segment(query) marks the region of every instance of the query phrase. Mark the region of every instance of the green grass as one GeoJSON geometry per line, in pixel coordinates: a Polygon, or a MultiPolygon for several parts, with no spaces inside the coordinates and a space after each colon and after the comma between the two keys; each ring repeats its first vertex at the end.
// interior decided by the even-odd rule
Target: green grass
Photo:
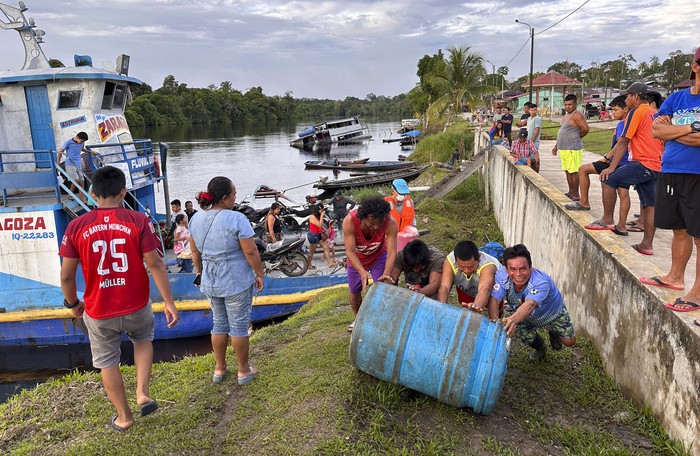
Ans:
{"type": "Polygon", "coordinates": [[[451,155],[454,150],[462,146],[463,153],[462,158],[465,159],[472,155],[474,138],[473,131],[468,122],[458,122],[452,124],[446,132],[440,134],[428,136],[424,138],[417,144],[415,152],[410,155],[410,159],[419,163],[444,162],[449,161],[451,155]]]}
{"type": "MultiPolygon", "coordinates": [[[[586,150],[602,155],[608,153],[611,149],[613,130],[609,129],[598,128],[591,126],[588,134],[583,139],[585,151],[586,150]]],[[[556,140],[557,134],[560,127],[559,123],[543,120],[542,135],[541,139],[546,140],[556,140]]]]}
{"type": "MultiPolygon", "coordinates": [[[[410,389],[378,380],[349,366],[347,325],[352,319],[346,290],[326,291],[283,323],[258,330],[251,340],[251,357],[261,376],[242,389],[230,374],[221,386],[210,383],[214,362],[212,355],[185,358],[181,361],[154,365],[151,395],[162,405],[157,412],[145,418],[137,418],[135,426],[123,435],[107,427],[112,412],[96,373],[73,373],[24,392],[0,406],[0,455],[152,454],[156,455],[245,454],[276,455],[490,455],[553,454],[578,455],[685,455],[689,452],[678,442],[669,438],[648,410],[637,409],[606,374],[592,343],[580,337],[575,348],[549,353],[541,363],[528,362],[529,348],[514,340],[502,393],[494,414],[487,417],[451,407],[410,389]]],[[[485,209],[477,177],[472,177],[442,200],[424,200],[417,209],[419,221],[432,231],[422,238],[448,252],[462,238],[478,242],[503,239],[489,210],[485,209]]],[[[134,393],[134,367],[122,367],[130,398],[134,393]]],[[[229,368],[235,371],[235,355],[228,353],[229,368]]]]}

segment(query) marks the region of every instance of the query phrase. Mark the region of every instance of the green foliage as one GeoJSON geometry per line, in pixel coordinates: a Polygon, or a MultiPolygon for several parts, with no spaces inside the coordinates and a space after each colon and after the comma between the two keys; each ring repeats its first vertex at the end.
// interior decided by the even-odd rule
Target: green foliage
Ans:
{"type": "Polygon", "coordinates": [[[442,115],[449,110],[453,113],[461,111],[463,101],[468,106],[474,106],[478,100],[490,90],[482,81],[486,73],[483,63],[483,57],[477,52],[473,51],[468,47],[452,47],[448,49],[449,57],[444,60],[444,64],[435,66],[428,76],[428,82],[437,92],[439,96],[432,103],[428,111],[433,111],[442,115]]]}
{"type": "Polygon", "coordinates": [[[49,66],[52,68],[61,68],[66,66],[58,59],[53,59],[53,58],[48,60],[49,66]]]}
{"type": "Polygon", "coordinates": [[[462,159],[468,159],[473,149],[473,145],[474,135],[468,122],[459,122],[451,125],[446,132],[425,137],[417,144],[415,152],[411,154],[410,159],[419,163],[444,162],[449,161],[452,152],[456,149],[462,150],[462,159]]]}
{"type": "Polygon", "coordinates": [[[366,98],[347,97],[343,100],[313,99],[294,99],[291,92],[286,92],[284,96],[269,96],[264,94],[262,87],[252,87],[244,93],[233,88],[231,81],[224,81],[218,87],[211,85],[206,88],[188,88],[186,84],[179,83],[172,74],[164,78],[163,85],[154,92],[150,86],[132,88],[134,100],[125,112],[129,124],[136,127],[151,126],[226,123],[249,121],[262,122],[301,119],[317,119],[336,118],[357,115],[368,117],[413,117],[406,94],[389,97],[368,94],[366,98]]]}

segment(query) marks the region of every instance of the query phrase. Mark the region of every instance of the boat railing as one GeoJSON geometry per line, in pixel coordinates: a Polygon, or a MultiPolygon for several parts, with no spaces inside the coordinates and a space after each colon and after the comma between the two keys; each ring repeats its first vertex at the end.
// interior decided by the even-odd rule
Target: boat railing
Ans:
{"type": "Polygon", "coordinates": [[[88,160],[90,167],[94,170],[104,165],[112,165],[123,163],[128,167],[129,176],[132,188],[138,188],[155,183],[163,179],[159,175],[157,154],[155,154],[151,140],[145,139],[128,142],[94,145],[89,145],[88,148],[94,150],[100,154],[99,160],[93,159],[93,155],[88,155],[88,160]],[[106,149],[101,153],[100,149],[106,149]]]}
{"type": "Polygon", "coordinates": [[[21,192],[26,189],[50,188],[55,196],[57,204],[61,202],[60,188],[56,173],[55,152],[51,150],[5,150],[0,152],[0,188],[2,192],[2,202],[5,207],[10,205],[8,190],[16,191],[12,198],[20,201],[35,197],[35,194],[21,192]],[[26,159],[29,155],[32,159],[26,159]]]}

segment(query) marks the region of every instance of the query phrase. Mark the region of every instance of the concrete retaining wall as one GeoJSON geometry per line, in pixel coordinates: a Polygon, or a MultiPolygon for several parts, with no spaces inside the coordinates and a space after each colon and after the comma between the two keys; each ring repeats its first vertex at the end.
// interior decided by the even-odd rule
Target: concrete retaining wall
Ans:
{"type": "Polygon", "coordinates": [[[490,201],[507,245],[524,243],[531,252],[534,266],[548,273],[559,286],[572,317],[577,333],[590,339],[596,346],[606,369],[626,395],[641,407],[649,406],[666,431],[674,438],[682,440],[694,455],[700,455],[700,334],[688,314],[678,314],[663,306],[663,301],[637,279],[642,275],[653,275],[660,272],[611,232],[585,230],[582,213],[565,211],[562,205],[569,200],[560,191],[526,166],[515,166],[504,148],[494,147],[488,155],[485,171],[490,201]]]}

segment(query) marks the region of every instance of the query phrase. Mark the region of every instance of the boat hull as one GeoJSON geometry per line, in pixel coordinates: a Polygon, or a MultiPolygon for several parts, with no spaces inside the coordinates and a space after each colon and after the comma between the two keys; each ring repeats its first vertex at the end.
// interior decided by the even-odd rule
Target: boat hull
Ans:
{"type": "Polygon", "coordinates": [[[359,172],[367,172],[388,171],[414,167],[415,163],[411,161],[383,161],[361,163],[359,164],[338,165],[330,164],[320,161],[307,161],[305,164],[305,169],[327,169],[340,171],[359,172]]]}
{"type": "Polygon", "coordinates": [[[400,178],[408,180],[415,178],[422,172],[430,166],[428,164],[417,168],[409,168],[385,172],[368,176],[356,177],[347,179],[331,181],[320,182],[313,185],[315,187],[325,191],[360,187],[385,184],[390,182],[395,179],[400,178]]]}
{"type": "MultiPolygon", "coordinates": [[[[70,310],[59,307],[11,312],[0,314],[0,346],[32,346],[85,344],[89,341],[82,325],[82,320],[73,318],[70,310]]],[[[162,340],[201,336],[209,334],[212,328],[211,308],[205,296],[192,283],[194,274],[169,274],[169,279],[176,304],[180,312],[180,322],[172,328],[168,328],[163,309],[163,304],[155,286],[151,283],[151,295],[155,318],[155,340],[162,340]]],[[[297,311],[316,294],[328,288],[347,284],[347,275],[329,275],[292,278],[266,278],[266,287],[254,296],[251,321],[256,323],[291,314],[297,311]]]]}

